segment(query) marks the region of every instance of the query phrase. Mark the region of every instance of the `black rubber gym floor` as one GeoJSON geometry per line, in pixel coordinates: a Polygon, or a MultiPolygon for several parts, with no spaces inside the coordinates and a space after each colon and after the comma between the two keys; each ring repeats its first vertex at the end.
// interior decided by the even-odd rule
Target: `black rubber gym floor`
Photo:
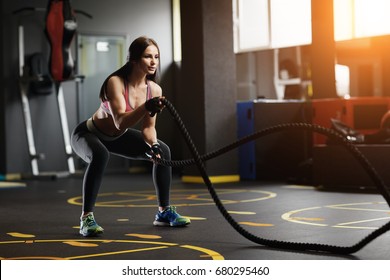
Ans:
{"type": "MultiPolygon", "coordinates": [[[[354,254],[342,255],[306,251],[306,252],[276,249],[260,245],[246,239],[230,226],[218,210],[203,184],[185,184],[175,176],[172,187],[172,204],[176,205],[180,214],[190,217],[192,221],[191,225],[182,228],[154,227],[152,224],[156,210],[155,193],[150,174],[106,174],[95,210],[95,216],[98,222],[105,230],[104,235],[94,238],[84,238],[78,234],[79,219],[81,206],[81,178],[75,177],[52,180],[36,180],[26,181],[21,184],[0,184],[0,259],[47,259],[142,260],[146,259],[163,260],[169,259],[190,260],[224,259],[229,260],[330,260],[345,259],[390,260],[390,232],[383,234],[354,254]]],[[[243,181],[238,183],[218,184],[214,185],[218,194],[228,211],[241,226],[256,236],[273,240],[307,243],[317,243],[341,246],[351,246],[390,220],[390,209],[381,195],[374,193],[364,193],[319,191],[314,187],[271,182],[251,181],[243,181]]]]}

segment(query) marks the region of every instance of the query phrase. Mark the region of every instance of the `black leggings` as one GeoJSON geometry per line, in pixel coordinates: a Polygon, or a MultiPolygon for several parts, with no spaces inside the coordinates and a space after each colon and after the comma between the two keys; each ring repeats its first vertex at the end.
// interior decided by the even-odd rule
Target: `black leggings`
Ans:
{"type": "MultiPolygon", "coordinates": [[[[149,146],[144,141],[141,131],[133,129],[128,129],[123,135],[116,139],[111,141],[102,140],[88,130],[85,120],[77,126],[72,133],[71,138],[72,147],[76,154],[84,160],[88,165],[85,172],[83,182],[83,212],[93,212],[94,207],[102,180],[103,174],[109,159],[110,153],[131,159],[148,160],[144,153],[150,150],[149,146]]],[[[154,164],[152,171],[153,180],[156,191],[158,202],[158,206],[164,207],[169,205],[169,198],[172,173],[171,167],[154,164]]],[[[163,158],[167,160],[171,159],[170,149],[166,144],[159,140],[163,154],[163,158]]]]}

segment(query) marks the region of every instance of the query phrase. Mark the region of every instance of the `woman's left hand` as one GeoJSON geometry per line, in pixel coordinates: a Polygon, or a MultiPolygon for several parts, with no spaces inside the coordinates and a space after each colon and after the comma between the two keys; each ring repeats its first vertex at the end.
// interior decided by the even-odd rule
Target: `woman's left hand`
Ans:
{"type": "Polygon", "coordinates": [[[146,156],[152,160],[155,158],[162,158],[163,152],[159,143],[154,143],[150,148],[150,149],[147,153],[146,151],[146,156]]]}

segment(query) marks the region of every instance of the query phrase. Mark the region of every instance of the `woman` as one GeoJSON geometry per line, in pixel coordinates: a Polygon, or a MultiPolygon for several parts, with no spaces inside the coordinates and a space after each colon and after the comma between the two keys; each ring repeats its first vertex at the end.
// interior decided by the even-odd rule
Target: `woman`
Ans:
{"type": "MultiPolygon", "coordinates": [[[[110,153],[133,159],[150,160],[155,156],[170,160],[170,150],[168,146],[158,139],[155,127],[157,114],[163,109],[163,99],[161,87],[156,83],[156,78],[159,67],[160,54],[158,45],[153,39],[145,37],[139,37],[130,44],[128,61],[125,65],[107,77],[102,86],[100,92],[101,105],[90,119],[81,123],[74,129],[71,139],[73,149],[78,156],[88,163],[83,180],[83,206],[80,224],[80,234],[84,236],[95,236],[104,232],[103,228],[96,223],[93,213],[95,203],[102,180],[103,174],[108,162],[110,153]],[[139,122],[143,122],[141,130],[131,128],[139,122]]],[[[169,198],[171,179],[171,167],[154,164],[152,174],[158,200],[158,210],[153,224],[157,226],[184,226],[190,224],[190,220],[178,214],[174,206],[170,206],[169,198]]]]}

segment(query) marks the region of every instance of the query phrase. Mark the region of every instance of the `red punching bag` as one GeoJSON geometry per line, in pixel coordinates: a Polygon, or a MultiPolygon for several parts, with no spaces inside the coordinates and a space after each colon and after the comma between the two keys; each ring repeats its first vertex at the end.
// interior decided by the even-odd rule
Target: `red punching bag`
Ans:
{"type": "Polygon", "coordinates": [[[75,15],[70,4],[70,0],[49,0],[47,9],[46,20],[46,27],[45,31],[51,45],[49,64],[49,71],[54,81],[59,82],[71,79],[73,78],[74,70],[74,62],[71,53],[70,46],[76,32],[77,24],[75,15]]]}

